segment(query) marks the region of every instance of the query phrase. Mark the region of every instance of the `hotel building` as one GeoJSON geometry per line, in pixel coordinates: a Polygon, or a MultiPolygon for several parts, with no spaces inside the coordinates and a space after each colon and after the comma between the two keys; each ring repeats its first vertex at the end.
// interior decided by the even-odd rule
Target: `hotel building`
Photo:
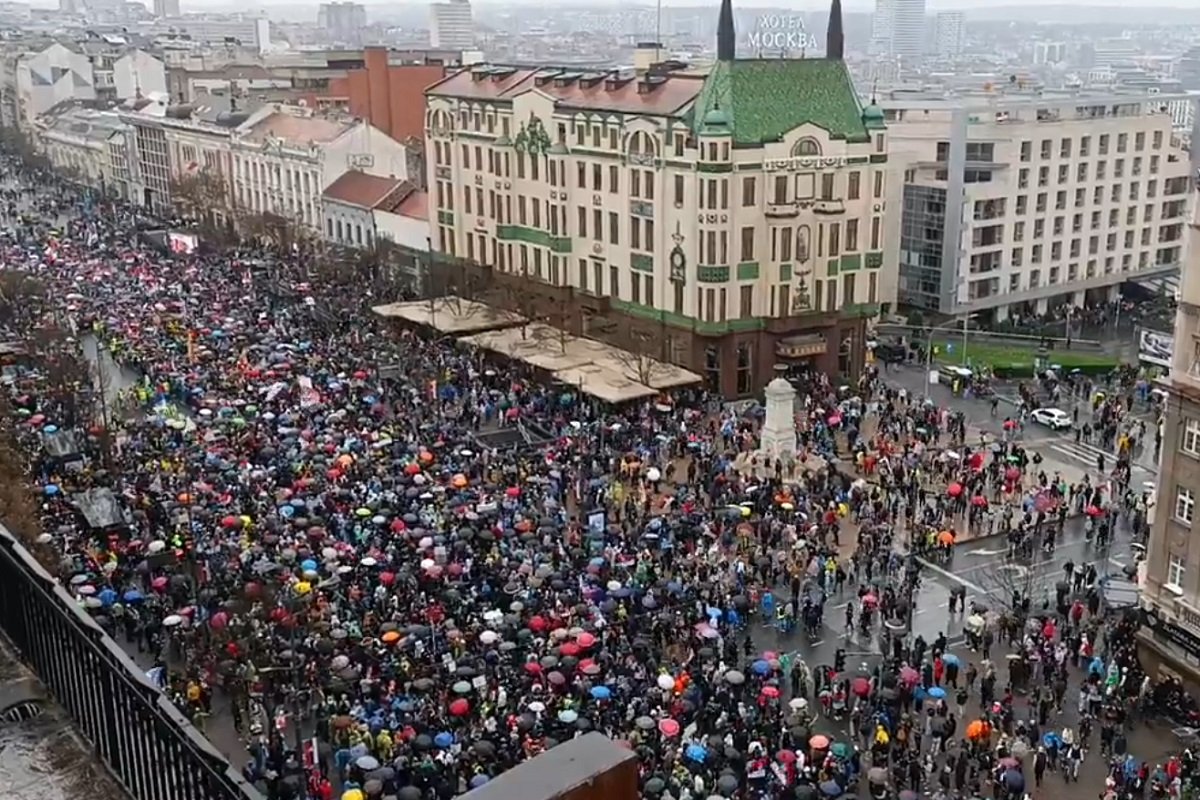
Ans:
{"type": "Polygon", "coordinates": [[[888,127],[892,162],[904,173],[899,271],[899,302],[948,314],[976,314],[999,321],[1018,311],[1042,313],[1052,306],[1116,299],[1121,283],[1175,273],[1183,258],[1190,175],[1189,159],[1167,108],[1178,96],[1119,93],[1097,95],[1007,94],[999,88],[975,96],[931,97],[898,91],[880,101],[888,127]]]}
{"type": "Polygon", "coordinates": [[[631,339],[651,349],[650,355],[703,373],[711,387],[728,396],[752,395],[778,371],[813,369],[852,376],[864,361],[865,319],[894,301],[898,228],[890,230],[886,210],[894,182],[888,176],[888,141],[880,108],[861,106],[844,63],[840,4],[834,0],[824,59],[736,59],[731,2],[723,0],[719,21],[717,62],[701,72],[664,62],[631,72],[479,65],[459,71],[426,89],[426,139],[431,243],[436,251],[482,264],[486,272],[521,280],[526,289],[521,311],[633,350],[631,339]]]}

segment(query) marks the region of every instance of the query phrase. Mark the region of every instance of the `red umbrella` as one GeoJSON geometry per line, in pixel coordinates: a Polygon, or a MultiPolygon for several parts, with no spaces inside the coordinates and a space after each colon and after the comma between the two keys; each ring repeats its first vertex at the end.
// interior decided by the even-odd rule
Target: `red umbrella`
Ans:
{"type": "Polygon", "coordinates": [[[406,528],[405,522],[401,519],[398,518],[393,520],[390,524],[390,528],[394,533],[398,533],[403,532],[406,528]]]}
{"type": "Polygon", "coordinates": [[[448,710],[452,716],[461,717],[467,715],[470,710],[470,703],[464,698],[458,698],[449,703],[448,710]]]}
{"type": "Polygon", "coordinates": [[[780,697],[780,691],[778,687],[772,685],[768,685],[763,687],[761,694],[764,697],[771,699],[776,699],[780,697]]]}
{"type": "Polygon", "coordinates": [[[565,642],[560,646],[559,651],[561,656],[578,656],[580,649],[579,645],[573,642],[565,642]]]}
{"type": "Polygon", "coordinates": [[[583,632],[577,637],[576,641],[579,647],[586,649],[592,647],[595,643],[595,638],[593,634],[587,632],[583,632]]]}
{"type": "Polygon", "coordinates": [[[516,498],[520,496],[521,491],[519,487],[508,487],[506,490],[506,495],[510,498],[516,498]]]}
{"type": "Polygon", "coordinates": [[[854,679],[851,685],[852,692],[861,697],[866,697],[870,692],[870,680],[860,677],[854,679]]]}
{"type": "Polygon", "coordinates": [[[972,505],[979,507],[986,507],[988,504],[988,500],[984,496],[980,495],[975,495],[971,501],[972,505]]]}
{"type": "Polygon", "coordinates": [[[963,491],[963,486],[957,482],[952,482],[947,488],[947,494],[951,497],[959,497],[963,491]]]}
{"type": "Polygon", "coordinates": [[[420,466],[414,463],[411,463],[405,466],[404,471],[407,475],[412,476],[420,473],[421,471],[420,466]]]}
{"type": "Polygon", "coordinates": [[[524,662],[524,670],[528,673],[534,675],[540,674],[542,670],[541,665],[535,661],[524,662]]]}
{"type": "Polygon", "coordinates": [[[536,615],[530,619],[528,623],[528,628],[533,631],[539,633],[545,631],[548,626],[548,624],[545,618],[539,615],[536,615]]]}
{"type": "Polygon", "coordinates": [[[789,764],[795,762],[797,759],[795,752],[790,750],[781,750],[776,754],[776,758],[780,763],[789,764]]]}
{"type": "Polygon", "coordinates": [[[222,526],[226,528],[233,528],[238,526],[240,521],[236,516],[230,515],[224,517],[221,522],[222,526]]]}
{"type": "Polygon", "coordinates": [[[680,730],[680,725],[676,720],[669,718],[661,719],[658,726],[663,735],[669,737],[673,737],[679,734],[680,730]]]}
{"type": "Polygon", "coordinates": [[[1100,508],[1096,506],[1092,505],[1086,509],[1086,515],[1093,517],[1098,517],[1102,516],[1105,512],[1100,508]]]}

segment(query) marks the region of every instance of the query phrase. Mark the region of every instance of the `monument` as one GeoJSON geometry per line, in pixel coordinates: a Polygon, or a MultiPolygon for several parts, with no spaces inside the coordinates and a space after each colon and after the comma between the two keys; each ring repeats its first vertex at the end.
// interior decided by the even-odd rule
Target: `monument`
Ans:
{"type": "Polygon", "coordinates": [[[765,389],[765,416],[760,435],[760,443],[759,454],[774,461],[794,459],[797,455],[794,405],[797,391],[787,380],[777,377],[770,382],[765,389]]]}

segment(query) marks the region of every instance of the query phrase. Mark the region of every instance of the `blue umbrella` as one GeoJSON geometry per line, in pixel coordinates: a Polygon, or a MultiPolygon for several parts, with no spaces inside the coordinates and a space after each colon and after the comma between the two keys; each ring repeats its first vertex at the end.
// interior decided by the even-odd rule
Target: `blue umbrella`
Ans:
{"type": "Polygon", "coordinates": [[[767,675],[770,671],[770,664],[765,660],[759,659],[752,664],[752,670],[759,675],[767,675]]]}
{"type": "Polygon", "coordinates": [[[123,598],[126,603],[138,603],[143,601],[144,597],[142,593],[134,588],[124,593],[123,598]]]}
{"type": "Polygon", "coordinates": [[[609,687],[602,685],[592,686],[590,693],[591,697],[598,700],[606,700],[611,698],[611,691],[609,687]]]}
{"type": "Polygon", "coordinates": [[[434,738],[434,743],[438,748],[445,749],[450,747],[453,742],[453,736],[448,732],[439,732],[434,738]]]}
{"type": "Polygon", "coordinates": [[[829,781],[822,782],[819,787],[822,793],[828,797],[836,797],[842,794],[842,788],[836,781],[828,780],[829,781]]]}
{"type": "Polygon", "coordinates": [[[693,743],[688,745],[685,751],[685,756],[690,760],[702,763],[706,760],[707,752],[703,746],[693,743]]]}
{"type": "Polygon", "coordinates": [[[958,666],[960,662],[958,657],[952,654],[943,654],[943,663],[948,666],[953,665],[958,666]]]}
{"type": "Polygon", "coordinates": [[[318,572],[318,565],[316,561],[312,559],[307,559],[301,562],[301,569],[306,572],[318,572]]]}
{"type": "Polygon", "coordinates": [[[54,496],[58,494],[60,490],[56,484],[48,484],[44,486],[43,492],[47,496],[54,496]]]}
{"type": "Polygon", "coordinates": [[[489,776],[482,773],[480,773],[473,776],[470,781],[470,786],[473,788],[478,788],[489,782],[489,776]]]}
{"type": "Polygon", "coordinates": [[[59,429],[56,425],[52,424],[48,424],[43,428],[44,433],[48,434],[52,434],[56,433],[59,429]]]}
{"type": "Polygon", "coordinates": [[[928,696],[938,700],[945,698],[946,694],[945,690],[941,687],[936,686],[928,689],[928,696]]]}
{"type": "Polygon", "coordinates": [[[116,602],[118,597],[117,592],[109,588],[105,588],[98,593],[98,598],[102,605],[102,606],[107,607],[112,605],[116,602]]]}

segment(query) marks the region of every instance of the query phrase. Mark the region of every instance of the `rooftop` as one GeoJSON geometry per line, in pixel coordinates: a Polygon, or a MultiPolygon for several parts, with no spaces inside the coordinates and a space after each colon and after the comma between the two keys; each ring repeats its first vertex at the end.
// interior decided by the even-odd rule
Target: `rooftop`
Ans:
{"type": "Polygon", "coordinates": [[[392,303],[373,307],[371,311],[382,317],[401,320],[429,327],[443,334],[467,334],[520,324],[525,320],[519,315],[478,302],[451,296],[423,300],[392,303]]]}
{"type": "Polygon", "coordinates": [[[820,58],[802,59],[742,59],[716,63],[706,81],[693,119],[698,130],[709,111],[720,109],[726,113],[732,126],[734,142],[739,145],[755,146],[780,140],[786,133],[804,124],[811,124],[826,130],[831,138],[865,142],[870,137],[862,119],[862,109],[848,71],[843,61],[820,58]]]}
{"type": "Polygon", "coordinates": [[[421,220],[429,220],[429,201],[428,192],[417,190],[410,193],[397,205],[393,208],[386,208],[380,209],[399,215],[421,220]]]}
{"type": "Polygon", "coordinates": [[[427,88],[426,95],[483,100],[510,100],[529,91],[537,91],[553,99],[557,107],[635,114],[649,114],[661,116],[682,115],[699,95],[704,84],[702,75],[682,72],[657,75],[649,82],[631,75],[613,71],[597,72],[580,69],[492,65],[477,65],[458,71],[427,88]]]}
{"type": "Polygon", "coordinates": [[[244,130],[244,141],[263,143],[271,139],[276,139],[296,145],[321,144],[330,144],[351,130],[357,121],[353,119],[337,119],[325,117],[297,115],[277,110],[244,130]]]}
{"type": "Polygon", "coordinates": [[[366,209],[391,210],[413,192],[414,187],[406,181],[392,177],[381,177],[353,170],[344,173],[323,191],[323,198],[366,209]]]}

